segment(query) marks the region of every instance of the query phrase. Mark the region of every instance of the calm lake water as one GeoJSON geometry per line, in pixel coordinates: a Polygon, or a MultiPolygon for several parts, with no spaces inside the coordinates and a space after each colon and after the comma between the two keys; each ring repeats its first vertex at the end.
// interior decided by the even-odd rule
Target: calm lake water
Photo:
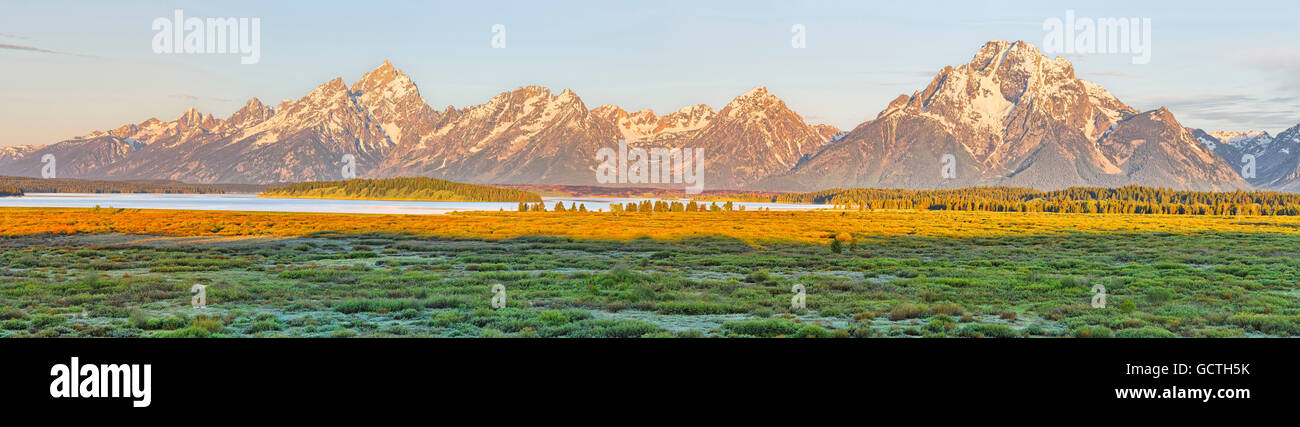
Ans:
{"type": "MultiPolygon", "coordinates": [[[[361,213],[384,214],[440,214],[458,211],[513,211],[517,209],[518,203],[444,202],[267,198],[247,194],[124,194],[32,193],[19,197],[0,197],[0,207],[90,207],[140,209],[178,209],[287,212],[361,213]]],[[[583,205],[589,210],[603,209],[608,212],[610,203],[626,203],[647,199],[609,198],[543,198],[549,210],[558,200],[568,206],[572,203],[583,205]]],[[[736,203],[750,210],[765,208],[773,210],[810,210],[832,207],[828,205],[766,203],[736,203]]]]}

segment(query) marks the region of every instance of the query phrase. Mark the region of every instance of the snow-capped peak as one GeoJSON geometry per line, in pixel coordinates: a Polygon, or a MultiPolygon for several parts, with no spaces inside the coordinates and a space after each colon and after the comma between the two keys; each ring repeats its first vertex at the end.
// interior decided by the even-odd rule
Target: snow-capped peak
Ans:
{"type": "Polygon", "coordinates": [[[1231,131],[1220,130],[1208,133],[1220,141],[1220,142],[1232,145],[1241,142],[1254,139],[1265,139],[1270,140],[1273,138],[1265,131],[1252,130],[1243,132],[1235,131],[1231,131]]]}
{"type": "Polygon", "coordinates": [[[767,87],[759,85],[753,88],[743,94],[739,95],[735,100],[758,98],[769,98],[773,97],[768,91],[767,87]]]}

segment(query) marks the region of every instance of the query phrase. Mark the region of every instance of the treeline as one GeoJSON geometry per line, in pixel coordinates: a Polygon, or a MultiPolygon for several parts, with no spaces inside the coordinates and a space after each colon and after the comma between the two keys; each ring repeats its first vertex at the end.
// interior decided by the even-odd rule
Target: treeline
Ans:
{"type": "Polygon", "coordinates": [[[23,195],[23,191],[19,187],[11,185],[0,185],[0,197],[15,196],[19,196],[23,195]]]}
{"type": "Polygon", "coordinates": [[[353,179],[341,181],[302,182],[271,187],[261,194],[265,197],[331,198],[342,199],[409,200],[436,201],[493,202],[541,202],[541,197],[534,193],[507,188],[461,183],[425,177],[400,177],[377,179],[353,179]]]}
{"type": "MultiPolygon", "coordinates": [[[[585,206],[585,203],[580,205],[575,202],[571,202],[570,206],[566,208],[563,203],[557,201],[550,211],[557,212],[578,212],[582,213],[589,212],[585,206]]],[[[530,203],[520,202],[516,211],[523,212],[547,212],[548,210],[543,202],[528,204],[530,203]]]]}
{"type": "Polygon", "coordinates": [[[29,177],[0,176],[0,187],[10,187],[19,189],[19,193],[151,193],[178,194],[215,194],[238,193],[257,193],[266,186],[250,184],[194,184],[168,180],[93,180],[62,178],[53,178],[49,179],[29,177]]]}
{"type": "Polygon", "coordinates": [[[842,209],[954,210],[967,211],[1155,214],[1204,215],[1300,215],[1300,194],[1259,191],[1207,192],[1174,190],[1139,186],[1127,186],[1115,188],[1089,187],[1074,187],[1062,190],[1048,191],[1011,187],[977,187],[941,190],[861,189],[837,189],[814,192],[781,194],[773,197],[772,202],[830,204],[842,209]]]}
{"type": "MultiPolygon", "coordinates": [[[[736,205],[729,201],[720,205],[715,202],[708,205],[691,201],[684,203],[679,201],[645,200],[638,202],[629,202],[624,204],[614,203],[609,205],[612,214],[634,213],[671,212],[713,212],[744,211],[745,207],[736,205]]],[[[561,202],[557,201],[549,211],[544,203],[528,203],[520,202],[517,209],[520,212],[575,212],[582,213],[589,212],[585,205],[573,202],[567,207],[561,202]]]]}
{"type": "Polygon", "coordinates": [[[611,212],[615,214],[628,213],[673,212],[718,212],[739,210],[744,211],[745,207],[741,206],[737,209],[733,202],[728,201],[721,205],[715,202],[708,205],[691,201],[684,203],[677,201],[654,201],[646,200],[639,202],[631,202],[624,204],[610,204],[611,212]]]}

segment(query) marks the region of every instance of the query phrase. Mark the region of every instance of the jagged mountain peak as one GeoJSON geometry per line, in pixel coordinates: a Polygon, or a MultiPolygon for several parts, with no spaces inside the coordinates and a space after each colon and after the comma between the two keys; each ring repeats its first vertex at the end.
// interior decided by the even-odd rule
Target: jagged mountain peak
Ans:
{"type": "MultiPolygon", "coordinates": [[[[642,147],[704,148],[706,187],[808,190],[851,186],[937,188],[971,185],[1007,185],[1055,188],[1077,185],[1113,186],[1131,184],[1203,189],[1239,188],[1232,166],[1214,156],[1214,136],[1182,127],[1166,108],[1137,112],[1099,85],[1077,78],[1069,60],[1044,56],[1037,47],[1019,40],[985,42],[967,62],[943,68],[924,89],[893,99],[875,118],[846,133],[830,125],[810,125],[765,86],[757,86],[735,97],[718,111],[702,103],[660,115],[650,109],[627,110],[611,104],[588,110],[576,92],[533,85],[502,92],[481,105],[436,111],[425,102],[413,80],[386,59],[349,86],[341,77],[327,81],[297,100],[288,99],[271,109],[255,97],[224,121],[191,109],[172,122],[153,120],[98,133],[97,142],[82,138],[57,149],[66,152],[84,146],[88,166],[77,174],[215,182],[270,182],[337,178],[340,155],[356,154],[360,176],[424,175],[469,182],[594,184],[592,153],[623,138],[642,147]],[[940,157],[955,155],[961,179],[947,180],[935,173],[940,157]]],[[[1276,162],[1260,157],[1260,174],[1300,179],[1291,157],[1276,162]]],[[[1286,154],[1282,148],[1300,146],[1299,125],[1277,136],[1295,143],[1275,143],[1268,149],[1286,154]]],[[[27,150],[11,150],[0,159],[28,156],[27,150]]]]}
{"type": "MultiPolygon", "coordinates": [[[[885,109],[878,113],[877,118],[878,119],[900,110],[907,106],[909,101],[912,97],[905,94],[901,94],[890,102],[885,109]]],[[[920,93],[914,93],[914,96],[920,93]]]]}
{"type": "Polygon", "coordinates": [[[1152,120],[1156,120],[1171,124],[1178,123],[1172,112],[1166,106],[1160,106],[1159,108],[1141,113],[1143,115],[1149,115],[1152,120]]]}
{"type": "Polygon", "coordinates": [[[206,115],[200,112],[195,108],[191,107],[183,112],[175,121],[187,125],[200,125],[205,119],[209,119],[211,118],[210,114],[206,115]]]}
{"type": "Polygon", "coordinates": [[[763,86],[758,86],[736,97],[717,112],[718,116],[734,119],[745,115],[752,120],[762,120],[772,116],[768,114],[776,115],[789,110],[783,100],[772,94],[763,86]]]}
{"type": "Polygon", "coordinates": [[[605,104],[591,109],[591,114],[595,115],[602,118],[613,121],[628,117],[630,114],[620,107],[610,104],[605,104]]]}
{"type": "Polygon", "coordinates": [[[810,126],[823,138],[824,141],[828,143],[836,141],[846,135],[840,129],[832,125],[822,123],[824,124],[815,124],[810,126]]]}
{"type": "Polygon", "coordinates": [[[386,58],[379,67],[365,74],[351,86],[349,95],[356,98],[356,105],[370,115],[392,142],[397,143],[408,137],[417,142],[433,131],[438,112],[432,109],[421,95],[418,87],[405,73],[393,66],[386,58]]]}
{"type": "Polygon", "coordinates": [[[1044,65],[1043,72],[1059,73],[1063,77],[1074,78],[1073,65],[1063,57],[1049,58],[1034,45],[1023,41],[992,40],[985,43],[965,66],[968,69],[985,73],[996,71],[1005,66],[1035,66],[1044,65]]]}
{"type": "Polygon", "coordinates": [[[735,98],[726,106],[749,105],[759,105],[768,104],[781,101],[779,98],[769,92],[765,86],[757,86],[735,98]]]}
{"type": "Polygon", "coordinates": [[[1245,183],[1183,128],[1166,108],[1140,114],[1097,84],[1076,78],[1072,63],[1062,57],[1048,58],[1029,42],[996,40],[984,43],[966,64],[944,67],[923,90],[895,98],[875,119],[861,124],[838,143],[828,145],[785,176],[776,176],[759,185],[775,189],[806,189],[845,186],[920,188],[947,188],[974,185],[1006,185],[1053,189],[1082,185],[1113,186],[1135,183],[1180,188],[1240,188],[1245,183]],[[945,178],[934,172],[940,159],[950,155],[956,160],[957,175],[945,178]]]}
{"type": "Polygon", "coordinates": [[[617,106],[603,105],[592,110],[592,114],[614,124],[624,139],[630,142],[649,141],[657,141],[662,142],[687,136],[705,127],[715,118],[717,112],[703,103],[680,108],[673,112],[660,116],[650,109],[638,110],[630,113],[617,106]]]}
{"type": "Polygon", "coordinates": [[[210,114],[205,114],[200,112],[195,108],[191,107],[181,114],[174,122],[178,125],[181,132],[185,132],[195,129],[212,130],[222,125],[221,121],[215,118],[210,114]]]}
{"type": "Polygon", "coordinates": [[[537,111],[551,111],[575,109],[580,109],[586,115],[587,109],[580,98],[574,91],[567,89],[563,90],[557,95],[550,88],[534,85],[529,85],[511,91],[503,92],[494,97],[487,103],[469,108],[472,114],[482,114],[489,111],[504,111],[512,114],[527,115],[537,111]]]}
{"type": "Polygon", "coordinates": [[[913,95],[904,106],[898,98],[882,113],[882,117],[899,110],[937,120],[946,128],[963,136],[969,150],[982,161],[998,156],[996,152],[1006,138],[1009,129],[1032,117],[1064,122],[1066,126],[1080,130],[1088,139],[1095,139],[1120,120],[1137,112],[1121,102],[1100,86],[1075,77],[1072,64],[1062,58],[1050,59],[1040,53],[1037,47],[1025,42],[992,41],[985,44],[969,63],[956,67],[945,67],[925,89],[913,95]]]}
{"type": "Polygon", "coordinates": [[[1223,143],[1233,145],[1250,140],[1261,139],[1272,139],[1272,136],[1266,131],[1253,130],[1243,131],[1232,131],[1220,130],[1207,133],[1223,143]]]}
{"type": "Polygon", "coordinates": [[[260,123],[271,117],[274,113],[273,109],[263,104],[258,98],[254,97],[249,99],[242,108],[238,110],[225,120],[229,126],[236,128],[242,128],[255,125],[260,123]]]}
{"type": "MultiPolygon", "coordinates": [[[[1272,137],[1272,141],[1277,141],[1279,145],[1300,146],[1300,123],[1280,133],[1276,137],[1272,137]]],[[[1265,131],[1264,136],[1268,135],[1265,131]]],[[[1296,152],[1300,154],[1300,151],[1296,152]]]]}
{"type": "Polygon", "coordinates": [[[346,92],[348,87],[342,77],[336,77],[320,85],[307,94],[304,98],[308,98],[341,92],[346,92]]]}
{"type": "Polygon", "coordinates": [[[642,118],[651,120],[655,120],[659,117],[657,116],[652,109],[644,109],[629,113],[629,116],[632,117],[642,118]]]}
{"type": "Polygon", "coordinates": [[[351,85],[350,90],[354,92],[362,92],[363,96],[370,96],[369,92],[378,91],[387,98],[400,98],[409,94],[418,96],[418,88],[410,78],[399,69],[393,66],[389,60],[385,59],[384,63],[375,69],[364,74],[361,79],[351,85]]]}
{"type": "MultiPolygon", "coordinates": [[[[976,53],[966,66],[975,70],[983,70],[988,68],[997,62],[1012,50],[1011,48],[1021,43],[1002,40],[993,40],[985,43],[976,53]]],[[[1027,52],[1023,48],[1017,51],[1022,54],[1027,52]]],[[[1035,47],[1032,52],[1037,53],[1037,49],[1035,47]]]]}
{"type": "Polygon", "coordinates": [[[681,108],[674,113],[678,114],[691,115],[700,114],[704,114],[717,113],[711,107],[705,104],[695,104],[697,105],[692,105],[681,108]]]}
{"type": "Polygon", "coordinates": [[[705,175],[720,188],[744,188],[767,176],[788,171],[804,157],[813,153],[825,143],[825,139],[782,101],[761,85],[739,96],[718,111],[713,119],[699,131],[699,137],[692,143],[709,149],[713,170],[705,175]]]}
{"type": "Polygon", "coordinates": [[[738,98],[761,97],[770,95],[766,86],[759,85],[740,95],[738,98]]]}
{"type": "Polygon", "coordinates": [[[503,95],[520,96],[528,98],[541,97],[554,97],[555,95],[553,91],[548,87],[537,85],[529,85],[525,86],[522,86],[512,91],[507,92],[503,92],[503,95]]]}
{"type": "Polygon", "coordinates": [[[718,113],[705,104],[698,104],[681,108],[674,112],[670,113],[658,118],[658,125],[655,132],[660,132],[671,129],[676,130],[690,130],[702,128],[714,119],[718,113]]]}

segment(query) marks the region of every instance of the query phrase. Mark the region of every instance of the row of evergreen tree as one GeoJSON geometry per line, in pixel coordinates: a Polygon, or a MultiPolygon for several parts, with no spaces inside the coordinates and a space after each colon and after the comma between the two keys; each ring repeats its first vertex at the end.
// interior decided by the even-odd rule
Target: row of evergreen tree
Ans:
{"type": "MultiPolygon", "coordinates": [[[[678,201],[645,200],[638,202],[630,202],[623,204],[615,203],[610,205],[610,212],[615,214],[632,213],[671,212],[713,212],[744,211],[746,207],[737,205],[730,201],[720,204],[714,202],[708,205],[691,201],[684,203],[678,201]]],[[[573,202],[566,208],[563,203],[557,201],[553,207],[549,209],[542,203],[519,203],[517,208],[519,212],[590,212],[584,204],[578,204],[573,202]]]]}
{"type": "Polygon", "coordinates": [[[461,183],[425,177],[399,177],[376,179],[352,179],[340,181],[323,181],[294,183],[272,187],[263,192],[263,196],[312,197],[337,197],[371,199],[402,199],[480,202],[541,202],[541,197],[535,193],[514,189],[482,185],[461,183]]]}
{"type": "MultiPolygon", "coordinates": [[[[584,204],[571,203],[569,207],[566,208],[563,203],[557,201],[550,211],[559,212],[588,212],[588,211],[584,204]]],[[[520,202],[517,209],[520,212],[546,212],[548,211],[544,203],[528,203],[520,202]]]]}
{"type": "Polygon", "coordinates": [[[868,188],[827,190],[815,192],[782,194],[773,197],[772,202],[830,204],[841,209],[953,210],[970,211],[1153,214],[1205,215],[1300,215],[1300,194],[1261,191],[1205,192],[1136,186],[1114,188],[1090,187],[1074,187],[1062,190],[1046,191],[1012,187],[978,187],[938,190],[873,189],[868,188]]]}
{"type": "Polygon", "coordinates": [[[29,177],[0,176],[0,187],[14,187],[25,193],[154,193],[177,194],[214,194],[237,193],[255,193],[261,191],[266,186],[247,184],[194,184],[168,180],[92,180],[65,178],[54,178],[50,179],[29,177]]]}
{"type": "Polygon", "coordinates": [[[730,200],[721,205],[716,202],[706,205],[692,201],[685,203],[678,201],[657,201],[645,200],[638,202],[631,202],[624,204],[615,204],[611,205],[611,211],[616,214],[627,213],[671,212],[713,212],[732,211],[736,210],[743,211],[746,209],[742,206],[738,208],[730,200]]]}
{"type": "Polygon", "coordinates": [[[0,197],[13,196],[19,196],[23,195],[23,191],[19,187],[11,185],[0,185],[0,197]]]}

